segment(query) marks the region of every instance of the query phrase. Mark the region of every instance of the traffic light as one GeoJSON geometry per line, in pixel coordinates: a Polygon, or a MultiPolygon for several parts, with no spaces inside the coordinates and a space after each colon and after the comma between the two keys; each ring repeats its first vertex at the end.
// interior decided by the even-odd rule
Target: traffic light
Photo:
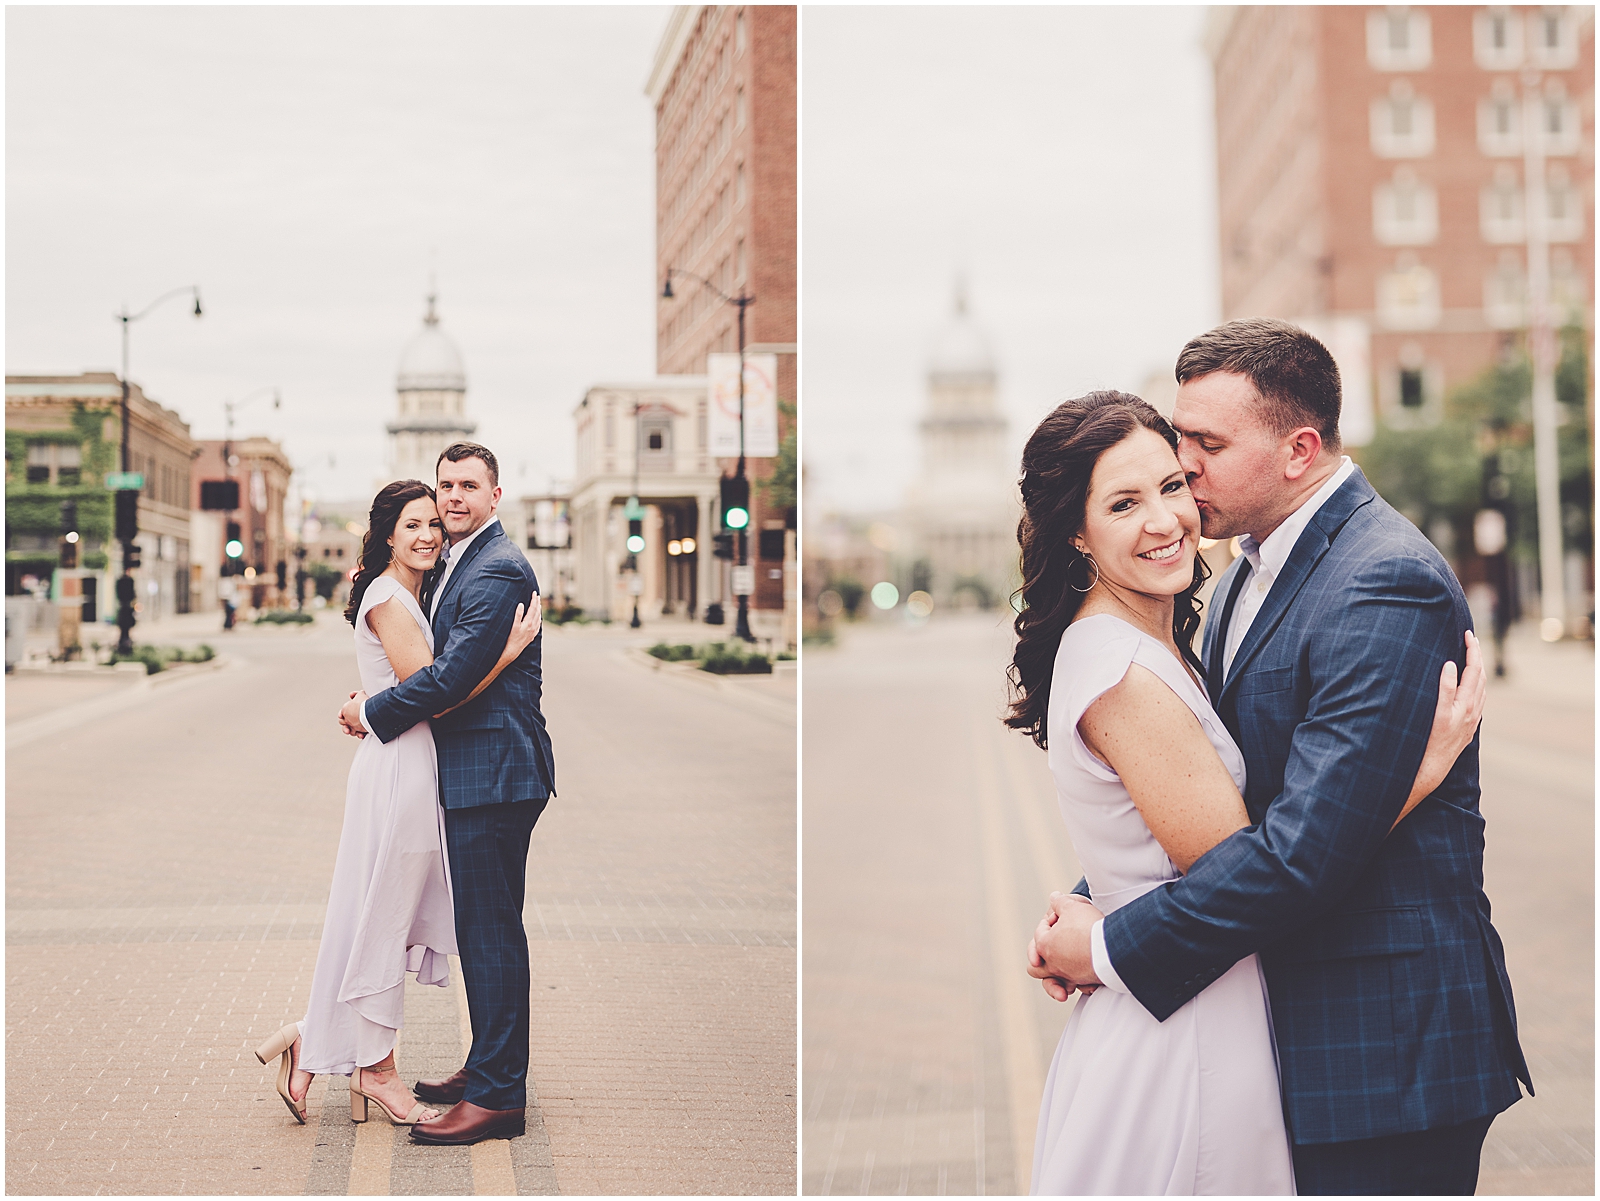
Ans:
{"type": "Polygon", "coordinates": [[[742,530],[749,524],[749,480],[741,475],[721,478],[721,503],[723,528],[729,530],[742,530]]]}
{"type": "Polygon", "coordinates": [[[626,545],[630,554],[636,554],[642,552],[645,547],[645,540],[642,533],[642,519],[629,519],[629,530],[626,545]]]}
{"type": "Polygon", "coordinates": [[[275,566],[275,570],[277,586],[280,592],[286,589],[287,583],[287,564],[285,560],[278,560],[275,566]]]}
{"type": "Polygon", "coordinates": [[[713,535],[714,557],[721,559],[731,560],[734,555],[734,535],[730,532],[713,535]]]}
{"type": "Polygon", "coordinates": [[[138,507],[139,489],[119,489],[115,495],[115,535],[117,540],[126,543],[131,542],[138,536],[138,507]]]}
{"type": "Polygon", "coordinates": [[[239,484],[237,480],[226,479],[222,480],[202,480],[200,486],[201,510],[209,510],[234,511],[240,509],[239,496],[239,484]]]}
{"type": "Polygon", "coordinates": [[[125,570],[131,570],[138,569],[141,565],[141,549],[137,543],[131,542],[125,544],[123,560],[125,570]]]}
{"type": "Polygon", "coordinates": [[[227,561],[224,566],[228,569],[227,574],[237,574],[244,547],[241,538],[241,525],[237,522],[228,522],[226,526],[225,554],[227,561]]]}

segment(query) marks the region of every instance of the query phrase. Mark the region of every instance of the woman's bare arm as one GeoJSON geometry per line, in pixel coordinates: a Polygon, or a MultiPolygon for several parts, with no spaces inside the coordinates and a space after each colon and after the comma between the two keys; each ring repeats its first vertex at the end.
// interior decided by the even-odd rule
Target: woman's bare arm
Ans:
{"type": "MultiPolygon", "coordinates": [[[[1241,797],[1191,710],[1155,675],[1135,663],[1121,682],[1090,705],[1079,722],[1079,731],[1090,750],[1118,773],[1150,830],[1179,870],[1186,872],[1199,857],[1250,821],[1241,797]]],[[[1486,681],[1478,639],[1467,633],[1466,665],[1458,685],[1454,663],[1444,664],[1431,737],[1411,793],[1390,831],[1441,783],[1471,740],[1481,719],[1486,693],[1486,681]]]]}
{"type": "Polygon", "coordinates": [[[1205,853],[1235,831],[1250,825],[1244,801],[1191,709],[1155,674],[1135,663],[1120,682],[1091,704],[1077,725],[1087,747],[1118,774],[1152,834],[1178,869],[1185,872],[1205,853]]]}
{"type": "Polygon", "coordinates": [[[398,679],[403,682],[417,671],[432,664],[434,659],[421,628],[412,614],[396,596],[370,609],[366,619],[372,631],[379,639],[398,679]]]}

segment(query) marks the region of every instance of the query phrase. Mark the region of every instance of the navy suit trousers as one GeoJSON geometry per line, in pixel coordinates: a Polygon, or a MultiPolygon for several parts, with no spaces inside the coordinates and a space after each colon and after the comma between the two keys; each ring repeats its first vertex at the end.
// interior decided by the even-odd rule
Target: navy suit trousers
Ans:
{"type": "Polygon", "coordinates": [[[544,798],[445,810],[446,843],[451,867],[457,937],[474,1040],[466,1062],[465,1100],[490,1110],[525,1109],[529,1045],[530,970],[528,945],[522,917],[528,853],[532,832],[549,799],[544,798]]]}
{"type": "Polygon", "coordinates": [[[1350,1142],[1293,1146],[1297,1195],[1388,1195],[1392,1196],[1475,1195],[1478,1180],[1481,1149],[1495,1114],[1456,1125],[1350,1142]]]}

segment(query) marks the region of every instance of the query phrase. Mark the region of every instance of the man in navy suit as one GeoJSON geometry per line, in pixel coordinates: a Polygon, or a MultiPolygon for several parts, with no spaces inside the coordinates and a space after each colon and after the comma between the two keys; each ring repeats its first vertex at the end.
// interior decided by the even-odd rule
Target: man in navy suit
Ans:
{"type": "MultiPolygon", "coordinates": [[[[428,1102],[454,1105],[446,1114],[411,1128],[415,1142],[455,1145],[523,1134],[529,1052],[529,952],[522,916],[527,858],[532,830],[554,790],[553,752],[540,708],[542,634],[475,699],[432,723],[454,896],[457,936],[474,1038],[464,1068],[443,1081],[418,1081],[415,1095],[428,1102]]],[[[438,651],[434,663],[372,698],[357,692],[341,711],[341,721],[351,733],[369,732],[384,742],[463,701],[499,660],[518,606],[536,603],[537,583],[529,562],[502,529],[495,512],[502,494],[494,455],[482,445],[462,442],[445,449],[437,464],[437,502],[449,544],[442,577],[434,584],[429,612],[438,651]]]]}
{"type": "Polygon", "coordinates": [[[1298,1191],[1307,1194],[1472,1194],[1488,1125],[1532,1083],[1518,1042],[1511,986],[1483,887],[1484,821],[1480,814],[1476,737],[1440,787],[1393,829],[1427,745],[1442,663],[1461,657],[1471,614],[1450,567],[1414,525],[1384,502],[1339,447],[1340,382],[1332,357],[1316,338],[1282,321],[1233,321],[1191,341],[1180,356],[1173,423],[1181,437],[1179,453],[1208,538],[1240,537],[1241,553],[1218,583],[1202,646],[1211,700],[1245,755],[1250,826],[1225,839],[1180,878],[1103,918],[1090,904],[1057,894],[1038,976],[1126,991],[1163,1021],[1241,958],[1259,952],[1267,978],[1298,1191]]]}

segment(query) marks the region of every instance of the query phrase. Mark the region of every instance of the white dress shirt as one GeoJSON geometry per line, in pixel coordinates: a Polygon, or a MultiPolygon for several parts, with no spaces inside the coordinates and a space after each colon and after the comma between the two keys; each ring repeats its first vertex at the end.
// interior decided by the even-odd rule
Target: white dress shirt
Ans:
{"type": "MultiPolygon", "coordinates": [[[[1240,538],[1239,551],[1248,561],[1251,573],[1237,599],[1224,642],[1224,678],[1231,667],[1233,659],[1305,528],[1313,517],[1354,472],[1354,464],[1348,456],[1343,456],[1340,467],[1315,493],[1260,542],[1248,534],[1240,538]]],[[[1130,992],[1110,964],[1101,918],[1091,928],[1091,955],[1095,974],[1106,987],[1125,993],[1130,992]]]]}
{"type": "MultiPolygon", "coordinates": [[[[456,566],[460,561],[467,547],[486,530],[498,522],[498,515],[492,515],[487,522],[458,542],[450,544],[447,548],[445,570],[434,591],[428,616],[431,620],[436,612],[444,588],[456,566]]],[[[366,700],[362,701],[359,712],[359,720],[362,727],[370,733],[371,727],[367,724],[366,711],[366,700]]]]}

